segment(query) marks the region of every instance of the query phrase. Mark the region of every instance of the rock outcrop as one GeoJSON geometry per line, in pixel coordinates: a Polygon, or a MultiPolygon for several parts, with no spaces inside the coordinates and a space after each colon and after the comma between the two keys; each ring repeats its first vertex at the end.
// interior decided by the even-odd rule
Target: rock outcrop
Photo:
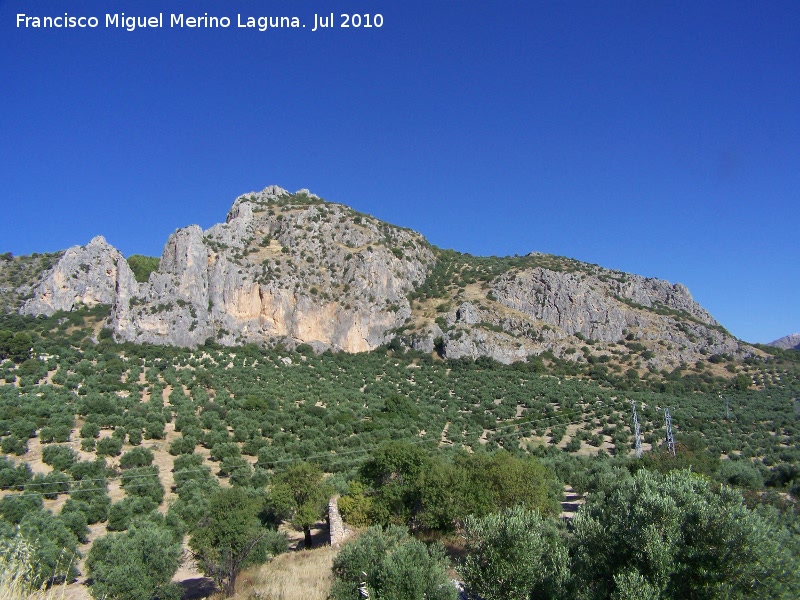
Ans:
{"type": "Polygon", "coordinates": [[[87,245],[69,248],[56,264],[33,290],[33,297],[25,302],[21,308],[19,313],[34,315],[40,314],[51,315],[57,311],[69,311],[81,305],[113,304],[117,298],[116,284],[120,270],[127,272],[133,280],[133,275],[126,260],[118,250],[106,242],[102,236],[96,236],[87,245]]]}
{"type": "Polygon", "coordinates": [[[660,367],[698,360],[698,354],[741,354],[743,349],[738,341],[729,334],[693,299],[685,286],[585,265],[586,271],[578,272],[557,271],[539,267],[508,272],[495,279],[485,302],[479,307],[466,301],[451,311],[445,319],[448,327],[443,336],[443,353],[450,358],[489,356],[507,364],[549,350],[561,354],[568,348],[584,345],[585,340],[613,345],[627,340],[639,343],[650,342],[651,351],[656,355],[669,354],[670,361],[654,356],[652,365],[660,367]]]}
{"type": "Polygon", "coordinates": [[[224,222],[203,231],[197,224],[178,230],[166,241],[159,267],[146,282],[138,283],[125,258],[100,236],[86,246],[70,248],[44,276],[20,311],[26,314],[50,314],[82,304],[111,304],[110,326],[119,341],[198,347],[209,339],[227,345],[281,341],[288,344],[308,343],[318,350],[368,351],[390,342],[452,358],[488,356],[507,364],[547,352],[576,360],[616,353],[615,345],[633,344],[649,367],[661,369],[695,361],[708,354],[741,356],[751,351],[730,335],[693,299],[685,286],[609,270],[577,261],[535,253],[516,259],[479,259],[450,252],[451,266],[441,270],[437,265],[447,253],[433,248],[418,234],[356,212],[343,205],[325,202],[304,189],[294,194],[275,186],[236,198],[224,222]],[[419,291],[436,288],[435,294],[419,291]]]}

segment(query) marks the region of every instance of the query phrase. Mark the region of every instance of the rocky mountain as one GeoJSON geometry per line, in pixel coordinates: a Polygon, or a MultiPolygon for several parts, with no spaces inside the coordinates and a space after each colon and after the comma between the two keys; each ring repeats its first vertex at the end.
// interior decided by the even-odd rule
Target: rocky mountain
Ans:
{"type": "Polygon", "coordinates": [[[0,314],[16,311],[25,299],[32,296],[34,287],[39,283],[43,275],[51,269],[63,253],[49,253],[42,254],[36,253],[25,256],[13,256],[9,251],[0,255],[0,314]]]}
{"type": "Polygon", "coordinates": [[[772,342],[766,345],[783,349],[791,349],[800,350],[800,333],[795,333],[781,338],[772,342]]]}
{"type": "Polygon", "coordinates": [[[167,241],[158,268],[146,282],[137,282],[125,258],[99,236],[85,246],[69,249],[20,310],[25,314],[51,314],[57,310],[68,310],[80,303],[112,305],[110,324],[118,340],[195,347],[210,338],[227,345],[284,338],[351,352],[370,350],[386,342],[390,331],[404,322],[410,314],[408,294],[425,280],[428,265],[436,261],[431,247],[418,233],[392,226],[338,204],[327,203],[304,190],[293,195],[275,186],[236,199],[224,222],[205,231],[195,225],[178,230],[167,241]]]}
{"type": "Polygon", "coordinates": [[[610,270],[571,259],[535,253],[522,257],[475,257],[432,247],[420,234],[379,221],[342,205],[324,201],[305,190],[292,194],[276,186],[236,198],[224,222],[204,231],[196,225],[177,230],[167,241],[157,270],[145,281],[137,281],[126,259],[100,236],[85,246],[69,248],[43,275],[19,311],[24,314],[48,314],[86,304],[108,304],[112,306],[108,324],[117,340],[194,347],[210,338],[226,346],[251,342],[309,343],[318,350],[367,351],[388,343],[441,354],[445,358],[489,356],[506,363],[548,352],[576,360],[601,360],[635,354],[632,367],[662,369],[692,362],[709,355],[744,356],[753,350],[732,337],[693,299],[685,286],[610,270]]]}

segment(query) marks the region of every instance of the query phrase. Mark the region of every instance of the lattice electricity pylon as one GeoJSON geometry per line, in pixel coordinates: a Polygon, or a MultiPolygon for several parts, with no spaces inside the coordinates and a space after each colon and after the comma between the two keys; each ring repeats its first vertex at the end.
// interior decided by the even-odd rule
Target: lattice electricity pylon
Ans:
{"type": "Polygon", "coordinates": [[[668,409],[665,409],[665,416],[666,438],[668,449],[673,455],[675,458],[676,452],[674,438],[673,434],[671,417],[668,409]]]}
{"type": "Polygon", "coordinates": [[[633,419],[634,429],[635,443],[636,457],[640,459],[642,452],[642,448],[640,432],[640,428],[637,415],[636,408],[636,404],[634,400],[631,400],[632,407],[633,411],[633,419]]]}
{"type": "Polygon", "coordinates": [[[366,600],[370,599],[368,586],[366,581],[367,577],[367,573],[362,571],[361,575],[363,580],[360,584],[358,588],[359,593],[360,597],[366,600]]]}

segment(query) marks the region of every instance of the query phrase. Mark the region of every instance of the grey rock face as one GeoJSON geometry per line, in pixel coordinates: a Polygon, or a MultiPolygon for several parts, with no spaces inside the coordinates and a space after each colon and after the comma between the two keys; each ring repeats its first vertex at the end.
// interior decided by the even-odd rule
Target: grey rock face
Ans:
{"type": "Polygon", "coordinates": [[[472,303],[463,303],[445,316],[447,328],[443,333],[443,354],[449,358],[490,356],[505,364],[550,351],[565,358],[577,359],[580,354],[564,354],[565,350],[584,345],[583,339],[599,342],[601,346],[592,346],[599,355],[605,346],[613,347],[627,339],[642,343],[652,355],[646,359],[651,366],[660,369],[700,360],[704,354],[731,354],[740,356],[749,352],[734,338],[725,332],[709,314],[693,300],[685,285],[594,268],[592,272],[566,272],[537,267],[507,272],[494,280],[486,302],[479,307],[472,303]]]}
{"type": "Polygon", "coordinates": [[[622,331],[627,325],[625,311],[608,299],[607,295],[598,289],[595,281],[568,273],[537,268],[528,271],[502,276],[491,289],[499,302],[505,306],[522,312],[534,319],[559,328],[568,335],[579,332],[588,337],[605,341],[616,340],[622,338],[622,331]]]}
{"type": "Polygon", "coordinates": [[[449,359],[467,358],[476,359],[482,356],[486,356],[505,364],[525,360],[532,352],[524,345],[520,343],[515,343],[506,335],[482,329],[475,329],[461,334],[446,334],[443,341],[443,357],[449,359]]]}
{"type": "Polygon", "coordinates": [[[470,303],[464,301],[452,316],[448,314],[448,321],[453,322],[463,323],[467,325],[471,325],[480,322],[480,314],[477,308],[470,303]]]}
{"type": "Polygon", "coordinates": [[[98,304],[112,304],[116,298],[116,281],[120,270],[131,272],[126,259],[101,236],[96,236],[85,246],[76,246],[67,250],[55,266],[35,288],[33,297],[24,303],[20,310],[20,314],[39,315],[37,314],[51,315],[57,311],[69,311],[81,304],[92,306],[98,304]]]}
{"type": "Polygon", "coordinates": [[[622,281],[536,268],[525,271],[505,274],[491,288],[499,303],[528,315],[535,320],[557,327],[568,335],[579,333],[586,337],[602,341],[615,341],[623,338],[623,331],[631,327],[642,327],[653,324],[642,322],[642,313],[635,308],[659,309],[666,314],[684,315],[703,324],[718,325],[708,313],[693,300],[687,288],[680,284],[672,285],[663,280],[649,279],[634,275],[626,275],[622,281]]]}
{"type": "Polygon", "coordinates": [[[774,341],[768,344],[767,345],[783,349],[793,349],[800,350],[800,333],[794,333],[774,341]]]}

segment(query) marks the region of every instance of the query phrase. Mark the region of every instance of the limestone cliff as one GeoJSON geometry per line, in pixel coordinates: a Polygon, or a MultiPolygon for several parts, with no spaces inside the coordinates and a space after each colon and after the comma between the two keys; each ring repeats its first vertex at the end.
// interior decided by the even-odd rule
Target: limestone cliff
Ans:
{"type": "Polygon", "coordinates": [[[96,236],[85,246],[75,246],[65,251],[53,268],[46,272],[43,278],[34,289],[32,298],[26,300],[19,313],[32,315],[41,314],[50,315],[57,311],[69,311],[80,305],[112,304],[116,298],[116,283],[119,269],[130,271],[128,264],[122,254],[101,236],[96,236]]]}
{"type": "Polygon", "coordinates": [[[475,305],[465,302],[449,312],[446,318],[448,328],[443,337],[445,355],[452,358],[487,355],[503,362],[510,362],[548,350],[563,354],[565,350],[590,343],[594,354],[603,354],[618,344],[632,341],[654,354],[648,359],[659,368],[695,361],[703,354],[739,354],[743,351],[738,341],[729,334],[693,299],[685,286],[618,272],[616,277],[554,271],[538,267],[501,275],[493,283],[487,300],[475,305]]]}
{"type": "Polygon", "coordinates": [[[352,352],[371,350],[387,341],[388,332],[403,323],[410,313],[408,293],[425,279],[428,265],[434,261],[432,250],[419,234],[380,222],[338,204],[326,203],[304,190],[293,195],[275,186],[236,199],[225,221],[204,232],[196,225],[176,231],[166,243],[158,272],[151,275],[148,283],[136,284],[131,277],[117,282],[118,295],[113,305],[111,323],[118,340],[195,346],[210,338],[227,345],[278,338],[352,352]]]}

